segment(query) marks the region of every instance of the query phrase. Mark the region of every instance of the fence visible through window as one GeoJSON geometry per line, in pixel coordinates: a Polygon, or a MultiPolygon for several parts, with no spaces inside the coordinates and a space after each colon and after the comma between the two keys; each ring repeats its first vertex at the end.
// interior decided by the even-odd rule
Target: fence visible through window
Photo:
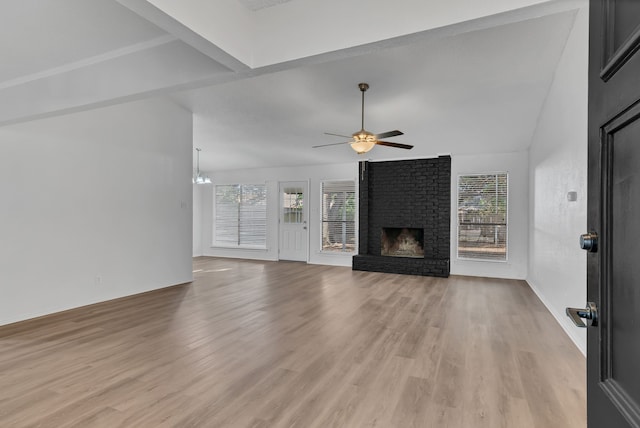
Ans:
{"type": "Polygon", "coordinates": [[[507,216],[508,177],[507,173],[494,173],[492,174],[460,175],[458,179],[458,207],[457,211],[458,223],[458,258],[467,259],[507,261],[507,237],[508,233],[507,216]]]}
{"type": "Polygon", "coordinates": [[[356,248],[355,219],[356,211],[355,185],[354,181],[328,181],[322,183],[322,251],[331,252],[355,252],[356,248]]]}

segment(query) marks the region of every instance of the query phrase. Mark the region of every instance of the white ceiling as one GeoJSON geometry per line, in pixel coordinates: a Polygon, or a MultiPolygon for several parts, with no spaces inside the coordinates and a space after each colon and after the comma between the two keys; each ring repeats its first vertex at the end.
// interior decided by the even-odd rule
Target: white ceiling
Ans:
{"type": "Polygon", "coordinates": [[[2,1],[0,8],[0,56],[2,65],[0,69],[0,83],[23,76],[41,72],[111,51],[166,35],[164,31],[114,1],[108,0],[18,0],[16,1],[2,1]]]}
{"type": "MultiPolygon", "coordinates": [[[[201,167],[203,171],[352,162],[362,159],[346,145],[312,149],[314,145],[337,142],[341,139],[322,134],[327,131],[348,135],[360,129],[360,93],[356,84],[363,81],[372,86],[366,95],[365,127],[374,133],[398,129],[406,134],[389,140],[416,146],[410,151],[377,146],[365,157],[374,160],[425,157],[446,153],[461,154],[525,150],[529,145],[536,122],[575,16],[573,0],[565,0],[469,21],[458,26],[452,25],[253,69],[145,0],[19,0],[0,4],[0,126],[23,121],[148,97],[170,97],[194,112],[194,147],[202,147],[201,167]],[[561,11],[549,12],[549,5],[558,6],[561,11]]],[[[279,4],[281,0],[240,0],[251,10],[279,4]]],[[[269,7],[271,15],[284,6],[269,7]]],[[[301,0],[287,4],[303,5],[301,0]]]]}
{"type": "Polygon", "coordinates": [[[413,157],[428,157],[446,153],[512,152],[526,149],[530,143],[538,116],[573,21],[573,12],[567,12],[436,40],[414,42],[363,55],[295,68],[182,93],[174,98],[194,112],[194,146],[202,148],[201,169],[216,170],[331,163],[356,161],[364,157],[374,160],[413,157]],[[378,146],[365,155],[356,155],[348,145],[311,149],[315,145],[338,142],[339,138],[323,135],[326,131],[348,135],[360,129],[360,93],[356,83],[367,82],[372,86],[366,94],[365,128],[375,133],[398,129],[406,134],[388,140],[415,145],[411,151],[378,146]]]}
{"type": "Polygon", "coordinates": [[[291,1],[293,0],[238,0],[243,6],[252,11],[255,11],[274,6],[291,1]]]}

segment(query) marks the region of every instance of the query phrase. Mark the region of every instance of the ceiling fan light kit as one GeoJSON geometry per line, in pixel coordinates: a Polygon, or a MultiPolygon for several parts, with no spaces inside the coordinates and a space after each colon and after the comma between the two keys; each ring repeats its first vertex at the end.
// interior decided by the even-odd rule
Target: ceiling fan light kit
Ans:
{"type": "Polygon", "coordinates": [[[354,141],[350,144],[353,150],[360,154],[366,153],[372,149],[376,144],[376,139],[375,135],[364,130],[362,130],[358,133],[353,134],[354,141]]]}
{"type": "MultiPolygon", "coordinates": [[[[323,147],[342,144],[349,144],[354,151],[359,154],[363,154],[368,152],[376,145],[380,145],[397,148],[408,149],[414,148],[412,145],[403,144],[384,141],[380,141],[381,138],[393,137],[403,135],[403,132],[397,130],[376,134],[366,131],[364,127],[364,93],[369,89],[369,85],[366,83],[359,83],[358,86],[362,94],[361,125],[361,130],[352,134],[353,141],[349,141],[342,143],[336,143],[314,146],[313,148],[323,147]]],[[[348,136],[330,133],[324,133],[327,135],[337,136],[347,138],[348,136]]]]}

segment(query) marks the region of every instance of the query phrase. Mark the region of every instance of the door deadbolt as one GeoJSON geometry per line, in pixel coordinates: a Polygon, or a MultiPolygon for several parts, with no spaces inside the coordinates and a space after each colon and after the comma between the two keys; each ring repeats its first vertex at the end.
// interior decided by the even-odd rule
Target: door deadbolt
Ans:
{"type": "Polygon", "coordinates": [[[580,248],[589,252],[597,252],[598,242],[598,235],[594,232],[591,232],[580,235],[580,248]]]}
{"type": "Polygon", "coordinates": [[[598,313],[596,304],[593,302],[588,302],[586,308],[566,308],[566,314],[572,321],[577,327],[584,328],[591,326],[597,326],[598,313]],[[586,323],[582,320],[586,320],[586,323]]]}

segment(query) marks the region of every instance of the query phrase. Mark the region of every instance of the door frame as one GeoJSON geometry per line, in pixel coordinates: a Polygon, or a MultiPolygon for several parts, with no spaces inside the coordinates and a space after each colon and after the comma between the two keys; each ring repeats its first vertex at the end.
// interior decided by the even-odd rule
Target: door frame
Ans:
{"type": "Polygon", "coordinates": [[[284,185],[295,183],[304,183],[305,189],[306,190],[303,202],[303,218],[306,223],[306,229],[305,233],[306,237],[305,253],[305,257],[302,262],[308,263],[310,255],[310,223],[309,219],[310,215],[310,209],[309,205],[311,200],[309,195],[310,189],[310,179],[303,179],[301,180],[288,180],[278,181],[278,232],[277,237],[278,247],[277,251],[278,261],[281,260],[280,256],[282,243],[281,240],[282,227],[283,189],[284,185]]]}

